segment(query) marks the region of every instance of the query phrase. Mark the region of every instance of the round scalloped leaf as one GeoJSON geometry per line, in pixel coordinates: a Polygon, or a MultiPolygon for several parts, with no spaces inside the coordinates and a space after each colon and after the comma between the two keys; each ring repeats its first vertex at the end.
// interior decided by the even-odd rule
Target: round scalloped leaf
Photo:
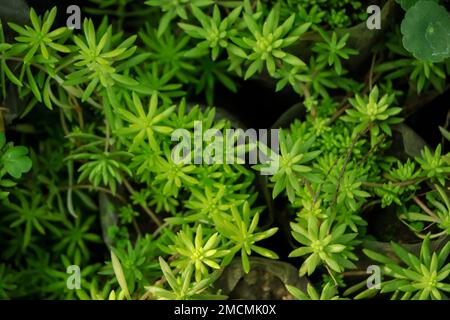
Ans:
{"type": "Polygon", "coordinates": [[[401,25],[401,31],[403,35],[403,44],[406,49],[414,55],[417,59],[435,62],[440,62],[449,57],[450,57],[450,16],[446,9],[433,1],[422,1],[418,2],[407,11],[404,19],[401,25]]]}
{"type": "MultiPolygon", "coordinates": [[[[412,7],[418,2],[422,0],[396,0],[397,3],[399,3],[403,10],[407,11],[408,10],[412,7]]],[[[437,3],[438,3],[438,0],[427,0],[429,1],[433,1],[437,3]]]]}

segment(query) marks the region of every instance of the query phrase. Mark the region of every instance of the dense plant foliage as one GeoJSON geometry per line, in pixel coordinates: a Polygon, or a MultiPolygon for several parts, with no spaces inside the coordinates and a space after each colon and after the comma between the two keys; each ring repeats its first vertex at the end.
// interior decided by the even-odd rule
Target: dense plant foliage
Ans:
{"type": "MultiPolygon", "coordinates": [[[[364,55],[349,27],[365,22],[367,15],[363,1],[282,0],[276,1],[155,1],[91,0],[83,12],[82,30],[65,27],[65,8],[48,8],[39,13],[31,8],[28,23],[0,22],[0,298],[99,299],[227,299],[217,280],[233,260],[238,260],[245,275],[252,271],[252,256],[288,261],[297,267],[301,279],[309,279],[305,290],[285,282],[289,297],[303,300],[381,297],[395,299],[446,299],[450,290],[449,238],[450,224],[448,133],[449,115],[438,137],[427,144],[404,122],[447,92],[450,69],[447,10],[435,1],[396,1],[407,11],[404,21],[383,25],[384,33],[362,63],[355,59],[364,55]],[[196,146],[194,129],[223,131],[242,127],[226,108],[219,108],[221,95],[239,96],[241,87],[252,81],[267,82],[274,95],[280,91],[295,98],[298,116],[289,115],[284,124],[278,123],[280,147],[278,154],[267,153],[267,146],[245,144],[246,152],[256,148],[269,156],[269,163],[253,165],[237,162],[221,164],[206,159],[198,164],[194,151],[181,161],[175,161],[172,151],[181,152],[172,134],[183,128],[192,140],[192,150],[212,148],[212,139],[196,146]],[[380,289],[366,289],[366,260],[382,268],[380,289]],[[80,266],[81,288],[74,290],[67,286],[70,266],[80,266]],[[382,219],[395,220],[396,230],[375,232],[382,219]],[[272,163],[280,164],[271,177],[261,174],[272,163]],[[433,12],[435,27],[423,22],[425,12],[433,12]],[[294,50],[300,44],[307,53],[294,50]],[[414,249],[402,248],[405,242],[414,249]]],[[[278,116],[287,111],[281,105],[272,105],[278,116]]]]}

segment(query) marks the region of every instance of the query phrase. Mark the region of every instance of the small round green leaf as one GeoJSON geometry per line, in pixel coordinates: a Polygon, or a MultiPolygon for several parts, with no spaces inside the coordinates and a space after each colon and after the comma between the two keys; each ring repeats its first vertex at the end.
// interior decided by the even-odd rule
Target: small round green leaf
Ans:
{"type": "Polygon", "coordinates": [[[407,12],[401,26],[401,31],[403,35],[403,44],[406,49],[414,55],[417,59],[434,62],[441,62],[450,56],[450,16],[446,9],[433,1],[419,1],[413,6],[407,12]]]}

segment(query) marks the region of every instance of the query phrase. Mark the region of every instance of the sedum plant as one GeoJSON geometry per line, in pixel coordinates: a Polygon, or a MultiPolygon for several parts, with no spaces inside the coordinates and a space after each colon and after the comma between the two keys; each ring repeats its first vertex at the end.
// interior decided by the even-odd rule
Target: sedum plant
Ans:
{"type": "Polygon", "coordinates": [[[250,263],[248,257],[254,252],[271,259],[277,259],[278,255],[272,251],[256,245],[254,244],[270,237],[277,232],[278,228],[272,228],[268,230],[260,232],[255,232],[259,221],[260,212],[252,212],[248,202],[245,202],[242,207],[242,218],[240,215],[237,207],[232,207],[231,210],[232,216],[216,213],[213,217],[214,222],[217,226],[218,231],[226,237],[233,244],[227,257],[229,260],[232,256],[240,251],[242,262],[244,272],[248,273],[250,270],[250,263]]]}
{"type": "Polygon", "coordinates": [[[293,27],[296,16],[292,15],[280,25],[279,18],[279,7],[275,6],[271,11],[268,16],[262,27],[259,26],[252,15],[244,12],[244,19],[246,26],[252,37],[245,37],[236,40],[239,46],[253,51],[248,54],[248,59],[253,62],[250,64],[244,77],[246,79],[250,78],[257,71],[261,72],[264,65],[267,69],[268,73],[273,76],[276,70],[276,62],[279,60],[284,63],[299,67],[304,65],[304,61],[282,50],[293,43],[309,28],[309,24],[303,24],[294,29],[293,27]]]}
{"type": "Polygon", "coordinates": [[[219,249],[221,240],[219,233],[215,233],[211,237],[203,239],[203,234],[202,227],[200,224],[195,231],[195,237],[193,237],[192,230],[188,229],[185,233],[183,230],[178,233],[174,244],[169,247],[175,256],[177,253],[180,257],[172,264],[181,270],[188,268],[192,265],[195,267],[195,277],[196,281],[201,281],[202,275],[207,276],[209,273],[207,268],[216,269],[220,269],[218,262],[223,257],[228,254],[228,250],[219,249]]]}
{"type": "Polygon", "coordinates": [[[245,58],[246,56],[242,50],[231,42],[232,38],[237,35],[238,30],[234,25],[241,13],[242,7],[235,8],[227,17],[222,20],[219,7],[215,4],[212,18],[208,16],[195,6],[192,7],[193,14],[200,24],[201,27],[184,23],[180,23],[180,27],[193,38],[202,39],[202,42],[198,43],[196,47],[188,52],[187,55],[191,56],[202,55],[204,50],[211,50],[211,59],[216,60],[223,49],[227,50],[231,53],[245,58]]]}
{"type": "MultiPolygon", "coordinates": [[[[420,212],[414,212],[410,211],[404,214],[404,219],[413,223],[421,222],[429,224],[430,226],[435,223],[441,232],[429,237],[435,238],[437,236],[444,234],[449,234],[450,230],[450,203],[447,195],[444,189],[440,185],[435,185],[436,190],[438,195],[438,199],[436,199],[436,196],[432,194],[427,194],[428,200],[427,202],[435,208],[434,212],[427,207],[423,207],[424,213],[420,212]]],[[[424,226],[424,231],[427,227],[424,226]]],[[[411,227],[413,230],[415,229],[411,227]]]]}
{"type": "MultiPolygon", "coordinates": [[[[385,29],[388,41],[375,44],[367,59],[352,28],[338,31],[365,21],[365,9],[361,1],[247,1],[160,1],[90,0],[80,31],[60,26],[65,10],[50,8],[41,12],[29,9],[29,21],[22,24],[3,19],[0,31],[0,298],[30,299],[227,299],[219,287],[229,268],[242,269],[244,277],[251,277],[257,265],[284,266],[273,259],[290,263],[298,269],[298,276],[309,283],[305,292],[289,284],[282,283],[296,300],[379,297],[398,299],[446,299],[448,290],[448,184],[449,166],[448,143],[422,142],[403,123],[413,123],[411,115],[432,105],[416,106],[431,97],[433,101],[447,90],[448,61],[445,56],[445,33],[423,16],[426,12],[445,27],[443,8],[434,1],[398,1],[407,12],[405,20],[385,29]],[[245,127],[239,120],[253,127],[267,127],[281,114],[273,129],[279,129],[279,152],[273,152],[276,147],[246,141],[236,149],[261,153],[267,161],[260,163],[213,163],[217,155],[238,157],[216,143],[235,142],[237,136],[203,138],[199,147],[197,128],[218,132],[245,127]],[[381,290],[363,290],[366,280],[361,251],[382,266],[381,290]],[[72,291],[67,285],[67,267],[80,266],[81,288],[72,291]],[[397,224],[406,225],[405,237],[422,248],[420,253],[408,252],[401,247],[403,232],[397,232],[397,224]],[[369,249],[371,241],[393,241],[394,255],[369,249]],[[275,98],[269,109],[253,109],[253,104],[266,100],[266,95],[275,98]],[[284,98],[298,104],[287,112],[284,98]],[[441,241],[444,247],[433,252],[434,241],[441,241]],[[352,287],[355,275],[365,282],[352,287]],[[272,176],[264,177],[268,167],[275,168],[272,176]],[[390,219],[385,231],[379,222],[390,219]],[[250,101],[245,90],[254,88],[250,101]],[[423,49],[423,41],[433,45],[423,49]]],[[[440,119],[443,135],[448,136],[447,125],[440,119]]],[[[229,296],[239,295],[238,287],[229,296]]]]}
{"type": "Polygon", "coordinates": [[[221,299],[220,295],[209,294],[205,292],[209,284],[214,281],[214,277],[210,276],[197,283],[191,283],[194,266],[190,265],[182,272],[181,276],[176,276],[165,261],[160,257],[160,265],[166,279],[171,289],[170,291],[157,286],[151,286],[146,289],[159,300],[190,300],[213,299],[221,299]]]}
{"type": "Polygon", "coordinates": [[[424,240],[420,252],[420,257],[412,254],[397,244],[393,243],[392,247],[396,255],[402,262],[406,266],[400,266],[395,262],[389,258],[369,250],[364,251],[368,256],[374,260],[383,264],[386,275],[393,279],[384,281],[381,283],[381,292],[386,293],[392,293],[392,298],[422,300],[426,300],[430,299],[439,300],[445,298],[446,294],[450,289],[447,279],[450,272],[450,266],[446,261],[450,251],[450,246],[448,243],[438,252],[432,252],[430,248],[430,239],[428,235],[424,240]]]}
{"type": "Polygon", "coordinates": [[[308,151],[314,141],[310,139],[304,142],[300,139],[295,141],[292,136],[285,136],[282,132],[280,135],[280,154],[279,159],[273,159],[279,164],[279,168],[271,179],[275,183],[273,191],[273,197],[275,197],[284,189],[286,190],[288,197],[292,202],[295,197],[295,192],[301,189],[302,180],[315,180],[319,179],[314,174],[312,168],[308,167],[306,164],[319,155],[320,151],[308,151]]]}
{"type": "Polygon", "coordinates": [[[288,285],[286,286],[289,292],[298,300],[339,300],[339,296],[336,296],[336,289],[329,283],[325,284],[320,293],[310,284],[308,282],[307,289],[307,293],[305,293],[293,286],[288,285]]]}
{"type": "Polygon", "coordinates": [[[77,54],[74,58],[75,62],[74,67],[81,67],[81,70],[74,72],[67,76],[66,85],[73,85],[83,83],[88,83],[82,97],[82,101],[86,101],[99,84],[106,88],[110,87],[117,83],[125,85],[135,85],[136,81],[128,77],[117,72],[117,69],[112,65],[119,61],[129,58],[137,48],[131,46],[135,40],[136,36],[129,38],[125,40],[115,48],[110,48],[112,33],[112,28],[110,27],[97,33],[91,20],[85,20],[83,24],[84,35],[84,39],[74,35],[73,40],[79,49],[77,54]]]}
{"type": "Polygon", "coordinates": [[[379,95],[379,90],[376,86],[371,92],[368,98],[364,98],[358,95],[349,101],[356,110],[351,109],[346,110],[347,116],[343,118],[346,121],[357,122],[358,124],[354,129],[353,133],[354,135],[358,134],[364,130],[369,129],[371,137],[371,141],[372,147],[377,142],[380,131],[381,130],[388,135],[391,135],[390,125],[400,123],[402,119],[394,116],[400,113],[401,109],[397,107],[390,107],[394,100],[394,95],[385,95],[380,98],[379,95]]]}
{"type": "Polygon", "coordinates": [[[347,268],[353,268],[356,266],[350,261],[358,259],[351,251],[357,242],[353,241],[357,234],[345,234],[346,229],[346,225],[342,224],[334,228],[329,225],[329,220],[325,220],[322,224],[318,224],[318,221],[311,217],[308,221],[307,225],[307,229],[302,228],[299,224],[291,224],[292,232],[294,238],[304,246],[296,249],[290,253],[290,257],[295,257],[307,255],[307,257],[300,269],[300,275],[306,274],[310,275],[314,272],[318,265],[323,264],[332,270],[337,272],[341,272],[347,268]]]}

